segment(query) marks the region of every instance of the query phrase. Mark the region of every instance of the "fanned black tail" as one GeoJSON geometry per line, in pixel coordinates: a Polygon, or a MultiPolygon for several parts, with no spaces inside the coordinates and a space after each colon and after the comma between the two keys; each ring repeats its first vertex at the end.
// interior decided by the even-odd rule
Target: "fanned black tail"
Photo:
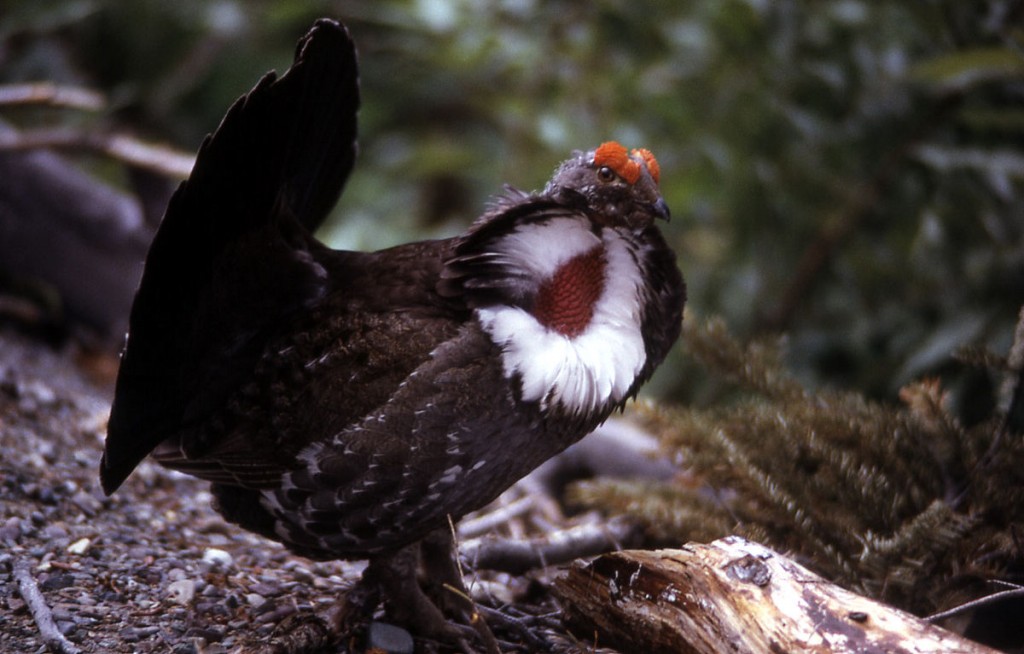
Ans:
{"type": "Polygon", "coordinates": [[[334,206],[354,163],[356,152],[356,116],[359,104],[358,72],[354,46],[344,26],[321,18],[298,44],[293,66],[280,78],[271,72],[231,107],[216,131],[203,142],[190,178],[176,191],[150,249],[129,321],[129,334],[118,377],[100,475],[104,490],[111,494],[158,443],[205,417],[250,370],[258,359],[269,330],[286,314],[314,301],[324,292],[325,273],[309,254],[320,246],[310,236],[334,206]]]}

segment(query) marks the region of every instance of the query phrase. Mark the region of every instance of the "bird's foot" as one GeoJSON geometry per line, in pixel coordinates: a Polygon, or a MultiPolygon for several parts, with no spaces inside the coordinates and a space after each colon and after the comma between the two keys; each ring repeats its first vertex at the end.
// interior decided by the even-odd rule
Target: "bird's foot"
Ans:
{"type": "Polygon", "coordinates": [[[500,652],[498,644],[483,615],[474,601],[464,583],[462,572],[455,557],[453,536],[450,530],[440,529],[429,534],[420,544],[420,553],[424,575],[428,582],[428,587],[435,599],[445,613],[459,617],[471,627],[485,647],[488,654],[496,654],[500,652]]]}
{"type": "Polygon", "coordinates": [[[429,537],[422,543],[416,543],[390,555],[373,559],[364,574],[363,584],[378,591],[390,622],[404,626],[418,636],[451,644],[468,653],[479,651],[468,646],[470,641],[479,642],[488,654],[500,654],[500,649],[492,633],[467,592],[452,558],[450,536],[437,538],[429,537]],[[420,585],[418,578],[421,561],[426,578],[427,593],[420,585]],[[457,621],[450,623],[446,614],[457,621]]]}

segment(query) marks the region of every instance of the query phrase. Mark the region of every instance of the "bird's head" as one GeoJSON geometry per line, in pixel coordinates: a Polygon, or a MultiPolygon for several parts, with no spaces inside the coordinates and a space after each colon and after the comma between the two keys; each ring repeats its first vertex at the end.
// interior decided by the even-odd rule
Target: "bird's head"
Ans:
{"type": "Polygon", "coordinates": [[[659,166],[649,150],[631,150],[611,141],[589,152],[578,153],[560,165],[541,194],[526,194],[509,188],[456,244],[454,256],[447,261],[438,291],[443,295],[458,296],[475,311],[476,319],[500,349],[505,374],[516,383],[522,400],[539,403],[543,410],[602,420],[614,407],[621,406],[650,375],[678,336],[685,291],[674,257],[654,221],[668,218],[669,211],[658,189],[659,166]]]}
{"type": "Polygon", "coordinates": [[[591,211],[593,220],[603,226],[613,227],[646,228],[657,218],[668,219],[670,214],[658,187],[660,172],[658,163],[651,151],[646,149],[628,150],[619,143],[610,141],[589,152],[580,152],[560,165],[543,192],[552,197],[580,196],[591,211]]]}

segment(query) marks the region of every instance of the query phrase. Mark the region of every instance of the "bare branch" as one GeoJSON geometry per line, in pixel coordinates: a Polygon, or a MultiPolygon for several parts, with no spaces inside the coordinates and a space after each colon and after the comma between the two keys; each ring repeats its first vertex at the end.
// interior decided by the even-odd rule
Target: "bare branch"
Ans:
{"type": "Polygon", "coordinates": [[[19,560],[14,564],[13,574],[18,586],[19,593],[27,605],[46,645],[51,651],[63,654],[79,654],[80,650],[62,635],[53,620],[52,614],[32,575],[29,563],[23,560],[19,560]]]}
{"type": "Polygon", "coordinates": [[[458,536],[463,539],[477,537],[504,525],[512,519],[520,517],[535,507],[534,496],[527,495],[499,507],[494,510],[471,519],[466,519],[458,524],[458,536]]]}
{"type": "Polygon", "coordinates": [[[1024,597],[1024,587],[1011,584],[1012,588],[1008,590],[1001,591],[964,603],[947,610],[927,616],[926,620],[931,623],[938,623],[948,618],[956,616],[979,607],[998,603],[1004,600],[1019,598],[1024,597]]]}
{"type": "Polygon", "coordinates": [[[637,532],[634,524],[622,519],[603,523],[589,523],[554,532],[542,538],[523,540],[510,540],[487,537],[463,542],[459,549],[460,555],[471,567],[520,574],[530,570],[563,563],[582,557],[591,556],[622,548],[623,543],[629,544],[637,532]]]}
{"type": "Polygon", "coordinates": [[[179,152],[168,147],[151,144],[126,135],[88,132],[72,129],[37,129],[20,131],[8,130],[0,133],[0,151],[20,151],[42,149],[78,149],[98,152],[137,167],[146,169],[173,178],[184,179],[188,177],[194,163],[194,157],[179,152]]]}
{"type": "Polygon", "coordinates": [[[0,85],[0,105],[41,104],[73,108],[88,111],[100,111],[106,107],[106,100],[102,94],[93,90],[79,87],[62,86],[49,82],[39,82],[23,84],[0,85]]]}

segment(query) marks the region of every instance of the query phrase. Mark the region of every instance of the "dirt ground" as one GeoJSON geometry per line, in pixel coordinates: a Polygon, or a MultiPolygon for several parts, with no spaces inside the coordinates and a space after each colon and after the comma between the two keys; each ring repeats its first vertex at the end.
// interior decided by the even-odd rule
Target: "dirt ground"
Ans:
{"type": "MultiPolygon", "coordinates": [[[[214,654],[235,651],[266,641],[277,624],[286,617],[313,612],[324,616],[360,573],[363,563],[314,562],[289,554],[283,547],[228,525],[210,508],[207,484],[145,462],[111,498],[102,494],[97,475],[111,396],[112,361],[99,361],[104,383],[91,383],[75,354],[42,346],[22,336],[0,331],[0,648],[0,652],[24,653],[47,651],[38,626],[17,585],[15,569],[28,570],[52,614],[57,629],[80,652],[161,652],[214,654]]],[[[502,594],[529,593],[530,580],[505,576],[485,582],[502,594]]],[[[97,371],[95,360],[84,369],[97,371]]]]}

